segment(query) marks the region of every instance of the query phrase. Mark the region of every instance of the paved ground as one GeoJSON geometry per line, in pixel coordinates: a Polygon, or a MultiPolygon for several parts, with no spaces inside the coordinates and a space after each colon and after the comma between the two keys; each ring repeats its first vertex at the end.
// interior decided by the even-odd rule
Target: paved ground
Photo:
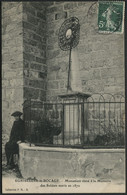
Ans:
{"type": "Polygon", "coordinates": [[[5,177],[8,178],[6,177],[11,178],[22,178],[22,177],[18,168],[18,166],[17,166],[13,169],[8,169],[5,164],[2,164],[2,177],[5,178],[5,177]]]}
{"type": "Polygon", "coordinates": [[[22,193],[23,192],[20,186],[19,187],[20,182],[15,182],[16,179],[22,179],[22,177],[18,168],[18,166],[13,169],[8,169],[5,164],[2,163],[2,193],[12,193],[12,194],[16,193],[16,194],[20,192],[22,193]]]}

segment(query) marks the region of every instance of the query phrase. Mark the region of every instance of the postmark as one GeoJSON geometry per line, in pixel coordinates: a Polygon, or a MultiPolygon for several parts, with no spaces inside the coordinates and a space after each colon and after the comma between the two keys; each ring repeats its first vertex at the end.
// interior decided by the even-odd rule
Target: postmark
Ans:
{"type": "Polygon", "coordinates": [[[101,33],[112,33],[114,32],[119,33],[123,33],[124,23],[124,2],[122,1],[101,1],[99,2],[98,13],[98,32],[101,33]]]}

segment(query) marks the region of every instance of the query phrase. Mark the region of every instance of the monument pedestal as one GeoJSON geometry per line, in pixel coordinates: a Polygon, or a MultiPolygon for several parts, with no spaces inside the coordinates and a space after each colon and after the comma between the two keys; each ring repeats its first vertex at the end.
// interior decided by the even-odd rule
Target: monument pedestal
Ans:
{"type": "Polygon", "coordinates": [[[63,99],[63,134],[61,135],[63,139],[63,141],[62,139],[64,145],[80,145],[84,143],[84,131],[87,127],[87,106],[86,102],[88,97],[90,97],[90,95],[79,92],[72,92],[58,96],[63,99]]]}

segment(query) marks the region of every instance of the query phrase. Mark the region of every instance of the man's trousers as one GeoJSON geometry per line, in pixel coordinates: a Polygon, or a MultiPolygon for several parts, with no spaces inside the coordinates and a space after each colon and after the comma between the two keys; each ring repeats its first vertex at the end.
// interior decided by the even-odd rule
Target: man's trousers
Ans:
{"type": "Polygon", "coordinates": [[[13,159],[13,154],[18,154],[19,156],[19,149],[18,144],[14,142],[15,143],[9,142],[7,142],[5,146],[5,150],[7,161],[7,165],[13,165],[14,164],[13,159]]]}

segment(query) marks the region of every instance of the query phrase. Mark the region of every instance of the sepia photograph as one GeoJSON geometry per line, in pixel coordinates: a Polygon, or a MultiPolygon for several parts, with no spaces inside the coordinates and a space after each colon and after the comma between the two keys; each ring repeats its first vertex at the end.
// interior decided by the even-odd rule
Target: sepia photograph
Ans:
{"type": "Polygon", "coordinates": [[[125,151],[126,140],[125,139],[125,2],[112,0],[86,1],[29,1],[15,1],[1,1],[2,54],[2,147],[2,193],[10,194],[27,193],[107,193],[125,193],[126,188],[125,151]]]}

